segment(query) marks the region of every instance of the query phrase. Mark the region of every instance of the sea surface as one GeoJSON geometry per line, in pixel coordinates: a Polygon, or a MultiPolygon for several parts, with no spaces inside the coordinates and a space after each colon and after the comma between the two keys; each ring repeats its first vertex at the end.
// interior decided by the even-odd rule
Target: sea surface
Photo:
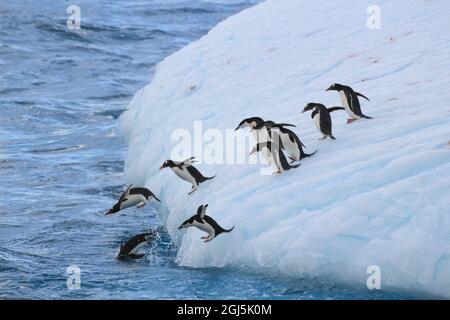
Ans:
{"type": "Polygon", "coordinates": [[[240,268],[222,268],[192,269],[179,266],[176,262],[176,251],[162,225],[154,206],[150,205],[142,209],[130,209],[119,215],[104,217],[106,210],[112,206],[124,188],[123,172],[126,143],[117,129],[117,120],[136,91],[150,82],[157,62],[205,34],[220,21],[252,5],[258,1],[181,1],[153,0],[109,1],[0,0],[0,298],[57,299],[344,299],[406,299],[414,296],[388,291],[372,291],[360,286],[343,286],[328,280],[307,277],[303,279],[267,274],[263,271],[240,268]],[[147,258],[138,261],[118,262],[116,258],[120,244],[129,237],[147,230],[156,230],[159,239],[143,248],[147,258]],[[66,27],[67,8],[74,3],[80,7],[80,31],[71,31],[66,27]],[[80,290],[67,287],[67,267],[80,269],[80,290]]]}

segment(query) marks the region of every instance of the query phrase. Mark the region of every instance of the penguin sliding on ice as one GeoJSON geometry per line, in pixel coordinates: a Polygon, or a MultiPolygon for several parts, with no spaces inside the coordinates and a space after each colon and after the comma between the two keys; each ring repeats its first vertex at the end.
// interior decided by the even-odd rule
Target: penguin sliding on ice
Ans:
{"type": "Polygon", "coordinates": [[[345,109],[349,117],[347,124],[349,124],[356,120],[363,118],[372,119],[372,117],[367,116],[362,113],[360,104],[358,96],[363,98],[369,101],[367,97],[360,93],[354,91],[351,87],[338,84],[333,84],[325,91],[336,91],[340,94],[341,102],[345,109]]]}
{"type": "Polygon", "coordinates": [[[288,170],[296,168],[300,166],[300,164],[295,165],[291,165],[288,163],[284,154],[282,151],[282,147],[280,142],[276,143],[270,141],[260,142],[256,144],[252,150],[249,155],[251,155],[257,152],[261,152],[265,158],[268,163],[278,169],[271,174],[278,174],[288,170]]]}
{"type": "MultiPolygon", "coordinates": [[[[254,129],[257,130],[263,127],[267,128],[272,141],[276,141],[273,139],[279,139],[278,141],[282,149],[286,150],[286,151],[291,162],[298,161],[311,156],[315,154],[317,150],[310,154],[305,153],[302,148],[306,147],[294,132],[284,127],[288,124],[277,124],[272,121],[268,121],[257,124],[254,129]],[[273,131],[276,130],[276,132],[273,131]]],[[[294,126],[293,124],[289,126],[294,126]]]]}
{"type": "Polygon", "coordinates": [[[141,187],[132,188],[131,184],[127,189],[121,196],[118,201],[105,215],[109,215],[113,214],[130,207],[137,205],[138,208],[142,208],[153,198],[159,202],[161,202],[149,189],[141,187]]]}
{"type": "Polygon", "coordinates": [[[311,117],[313,119],[316,126],[319,131],[324,136],[318,140],[323,140],[329,137],[334,140],[336,140],[332,133],[332,123],[330,113],[337,110],[344,110],[344,107],[338,107],[326,108],[323,104],[317,103],[308,103],[303,109],[302,113],[313,110],[311,117]]]}
{"type": "Polygon", "coordinates": [[[195,157],[192,157],[180,162],[179,161],[167,160],[161,165],[159,169],[161,170],[165,168],[171,168],[174,173],[179,177],[184,180],[189,182],[192,184],[192,188],[188,195],[189,195],[196,191],[199,184],[212,179],[216,176],[209,177],[205,177],[191,164],[195,162],[195,157]]]}
{"type": "Polygon", "coordinates": [[[125,244],[121,244],[119,253],[117,257],[118,260],[125,260],[126,258],[137,259],[143,258],[146,255],[138,253],[139,249],[143,246],[150,240],[155,239],[155,233],[143,233],[135,236],[126,241],[125,244]]]}
{"type": "Polygon", "coordinates": [[[201,237],[205,242],[209,242],[222,233],[227,233],[231,232],[234,228],[226,229],[222,228],[215,220],[206,214],[206,210],[208,206],[208,204],[204,205],[200,205],[197,210],[197,213],[193,216],[185,221],[180,225],[178,229],[193,227],[197,227],[199,229],[208,233],[208,236],[201,237]]]}

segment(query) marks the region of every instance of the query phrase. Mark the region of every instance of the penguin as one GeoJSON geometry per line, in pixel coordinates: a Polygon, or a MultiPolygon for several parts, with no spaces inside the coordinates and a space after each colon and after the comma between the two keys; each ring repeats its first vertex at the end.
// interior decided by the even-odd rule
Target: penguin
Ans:
{"type": "Polygon", "coordinates": [[[234,229],[234,225],[231,229],[225,229],[220,226],[215,220],[206,214],[206,210],[208,206],[208,204],[204,205],[200,205],[197,210],[197,213],[193,216],[185,221],[180,225],[178,229],[193,227],[197,227],[199,229],[208,233],[208,236],[200,237],[205,243],[210,241],[222,233],[229,233],[234,229]]]}
{"type": "Polygon", "coordinates": [[[268,130],[272,138],[273,134],[273,129],[277,129],[278,133],[275,137],[279,139],[281,148],[286,151],[291,162],[298,161],[311,156],[315,154],[317,150],[310,154],[308,154],[303,151],[303,147],[306,147],[300,140],[296,134],[292,131],[286,128],[287,124],[277,124],[271,121],[267,121],[259,124],[254,129],[258,129],[261,127],[266,127],[268,130]]]}
{"type": "Polygon", "coordinates": [[[196,191],[199,184],[212,179],[215,178],[215,175],[211,177],[205,177],[191,164],[195,162],[195,157],[192,157],[180,162],[179,161],[167,160],[161,165],[159,169],[161,170],[167,167],[171,168],[174,173],[179,177],[184,180],[190,182],[192,185],[191,191],[187,194],[189,195],[196,191]]]}
{"type": "Polygon", "coordinates": [[[132,237],[125,242],[125,244],[121,244],[120,247],[119,253],[117,256],[117,260],[125,260],[126,258],[137,259],[143,258],[146,255],[138,253],[139,249],[143,246],[150,240],[155,239],[155,233],[143,233],[132,237]]]}
{"type": "Polygon", "coordinates": [[[130,207],[137,205],[137,208],[142,208],[153,198],[159,202],[161,202],[149,189],[141,187],[132,188],[131,184],[127,189],[121,196],[118,201],[105,215],[109,215],[113,214],[130,207]]]}
{"type": "Polygon", "coordinates": [[[261,152],[269,164],[273,166],[277,169],[273,174],[278,174],[288,170],[296,168],[300,166],[300,164],[294,165],[290,165],[287,161],[286,157],[282,151],[282,147],[279,143],[275,143],[271,141],[266,141],[264,142],[260,142],[256,144],[250,153],[251,155],[257,152],[261,152]]]}
{"type": "Polygon", "coordinates": [[[262,118],[258,117],[249,117],[251,118],[247,118],[241,121],[237,127],[236,126],[235,131],[245,128],[251,128],[255,127],[258,123],[264,122],[264,120],[262,118]]]}
{"type": "Polygon", "coordinates": [[[334,140],[336,139],[332,133],[332,123],[330,113],[339,110],[346,110],[342,107],[336,107],[326,108],[323,104],[317,103],[308,103],[304,108],[302,112],[303,113],[308,111],[313,110],[311,117],[313,119],[318,130],[322,133],[323,137],[318,140],[323,140],[329,137],[334,140]]]}
{"type": "Polygon", "coordinates": [[[362,113],[360,103],[358,97],[359,96],[369,101],[367,97],[360,93],[354,91],[351,87],[338,84],[333,84],[325,91],[336,91],[340,94],[341,102],[345,109],[349,117],[347,124],[349,124],[356,120],[363,118],[372,119],[372,117],[367,116],[362,113]]]}
{"type": "MultiPolygon", "coordinates": [[[[263,123],[272,124],[276,123],[272,121],[265,121],[259,117],[253,117],[242,120],[239,124],[235,129],[235,131],[241,129],[246,128],[250,128],[250,131],[252,134],[256,143],[262,142],[266,141],[271,140],[271,136],[266,127],[261,126],[263,123]],[[255,128],[258,127],[258,129],[255,128]]],[[[295,127],[295,125],[281,123],[280,126],[284,126],[295,127]]]]}

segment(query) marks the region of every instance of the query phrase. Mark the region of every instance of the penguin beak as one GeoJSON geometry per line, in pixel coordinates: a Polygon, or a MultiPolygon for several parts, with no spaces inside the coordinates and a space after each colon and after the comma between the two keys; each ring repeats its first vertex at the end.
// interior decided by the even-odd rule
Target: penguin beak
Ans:
{"type": "Polygon", "coordinates": [[[331,85],[329,88],[325,90],[325,92],[333,90],[333,88],[331,85]]]}
{"type": "Polygon", "coordinates": [[[159,199],[154,195],[153,194],[154,199],[158,201],[159,202],[161,202],[160,199],[159,199]]]}
{"type": "Polygon", "coordinates": [[[183,228],[183,225],[180,225],[178,228],[179,230],[183,228]]]}
{"type": "Polygon", "coordinates": [[[105,216],[113,214],[113,212],[111,208],[109,211],[105,213],[105,216]]]}
{"type": "Polygon", "coordinates": [[[164,165],[161,165],[159,168],[159,170],[161,170],[165,168],[164,165]]]}
{"type": "Polygon", "coordinates": [[[301,112],[302,114],[306,112],[306,110],[304,108],[301,112]]]}
{"type": "Polygon", "coordinates": [[[240,126],[239,126],[234,129],[236,131],[240,129],[240,126]]]}

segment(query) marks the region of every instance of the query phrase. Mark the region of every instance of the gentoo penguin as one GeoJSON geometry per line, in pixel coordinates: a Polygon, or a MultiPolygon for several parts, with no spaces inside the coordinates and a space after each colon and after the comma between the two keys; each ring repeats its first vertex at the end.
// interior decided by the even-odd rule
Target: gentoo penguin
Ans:
{"type": "Polygon", "coordinates": [[[256,125],[255,130],[259,129],[262,127],[266,127],[273,141],[274,141],[274,138],[279,138],[281,141],[280,145],[282,149],[286,150],[288,156],[292,161],[292,162],[300,160],[313,155],[317,152],[317,150],[310,154],[308,154],[303,151],[303,147],[306,147],[300,140],[296,134],[292,131],[286,128],[285,129],[286,124],[277,124],[272,121],[267,121],[256,125]],[[277,134],[275,137],[272,130],[277,129],[277,134]]]}
{"type": "Polygon", "coordinates": [[[138,208],[142,208],[153,198],[159,202],[161,201],[150,191],[146,188],[140,187],[132,188],[131,184],[127,189],[121,196],[118,201],[105,215],[113,214],[121,210],[137,205],[138,208]]]}
{"type": "Polygon", "coordinates": [[[195,162],[195,157],[192,157],[180,162],[179,161],[167,160],[161,165],[159,169],[161,170],[167,167],[171,168],[174,173],[179,177],[184,180],[190,182],[192,185],[192,190],[187,194],[191,194],[197,190],[198,185],[206,181],[214,178],[216,176],[209,177],[205,177],[191,164],[195,162]]]}
{"type": "Polygon", "coordinates": [[[197,228],[208,233],[208,235],[200,238],[206,241],[203,242],[208,242],[212,240],[220,234],[225,232],[227,233],[231,232],[234,228],[226,229],[222,228],[214,219],[209,216],[205,214],[208,204],[204,205],[200,205],[197,210],[197,213],[193,216],[185,221],[180,225],[178,229],[187,228],[192,226],[197,228]]]}
{"type": "Polygon", "coordinates": [[[296,168],[300,166],[300,164],[294,165],[290,165],[287,161],[285,156],[282,150],[280,143],[276,143],[271,141],[267,141],[263,142],[260,142],[256,144],[250,153],[251,155],[257,152],[261,152],[269,164],[277,168],[277,170],[271,174],[276,174],[281,173],[288,170],[296,168]]]}
{"type": "Polygon", "coordinates": [[[303,113],[307,111],[313,110],[311,116],[318,130],[322,133],[323,137],[318,140],[327,139],[325,138],[329,137],[334,140],[336,140],[332,133],[332,123],[330,113],[337,110],[344,110],[344,107],[338,107],[326,108],[323,104],[317,103],[308,103],[304,108],[302,112],[303,113]]]}
{"type": "Polygon", "coordinates": [[[344,106],[347,113],[349,117],[347,124],[349,124],[356,120],[363,118],[372,119],[372,117],[367,116],[362,113],[360,104],[358,96],[359,96],[369,101],[369,99],[365,96],[360,93],[354,91],[351,87],[338,84],[333,84],[325,91],[335,91],[339,92],[341,100],[342,105],[344,106]]]}
{"type": "MultiPolygon", "coordinates": [[[[235,129],[236,130],[242,129],[245,128],[250,128],[250,132],[251,132],[255,140],[255,142],[262,142],[266,141],[271,140],[271,136],[266,127],[261,126],[262,123],[272,124],[276,124],[272,121],[264,121],[262,118],[258,117],[253,117],[242,120],[239,124],[235,129]],[[258,129],[255,128],[258,127],[258,129]]],[[[295,125],[281,123],[280,126],[290,126],[295,127],[295,125]]]]}
{"type": "Polygon", "coordinates": [[[155,238],[155,235],[152,233],[143,233],[135,236],[126,241],[125,244],[121,244],[119,253],[116,259],[123,260],[126,258],[139,259],[145,256],[144,254],[139,254],[138,252],[140,248],[144,245],[150,240],[155,238]]]}

